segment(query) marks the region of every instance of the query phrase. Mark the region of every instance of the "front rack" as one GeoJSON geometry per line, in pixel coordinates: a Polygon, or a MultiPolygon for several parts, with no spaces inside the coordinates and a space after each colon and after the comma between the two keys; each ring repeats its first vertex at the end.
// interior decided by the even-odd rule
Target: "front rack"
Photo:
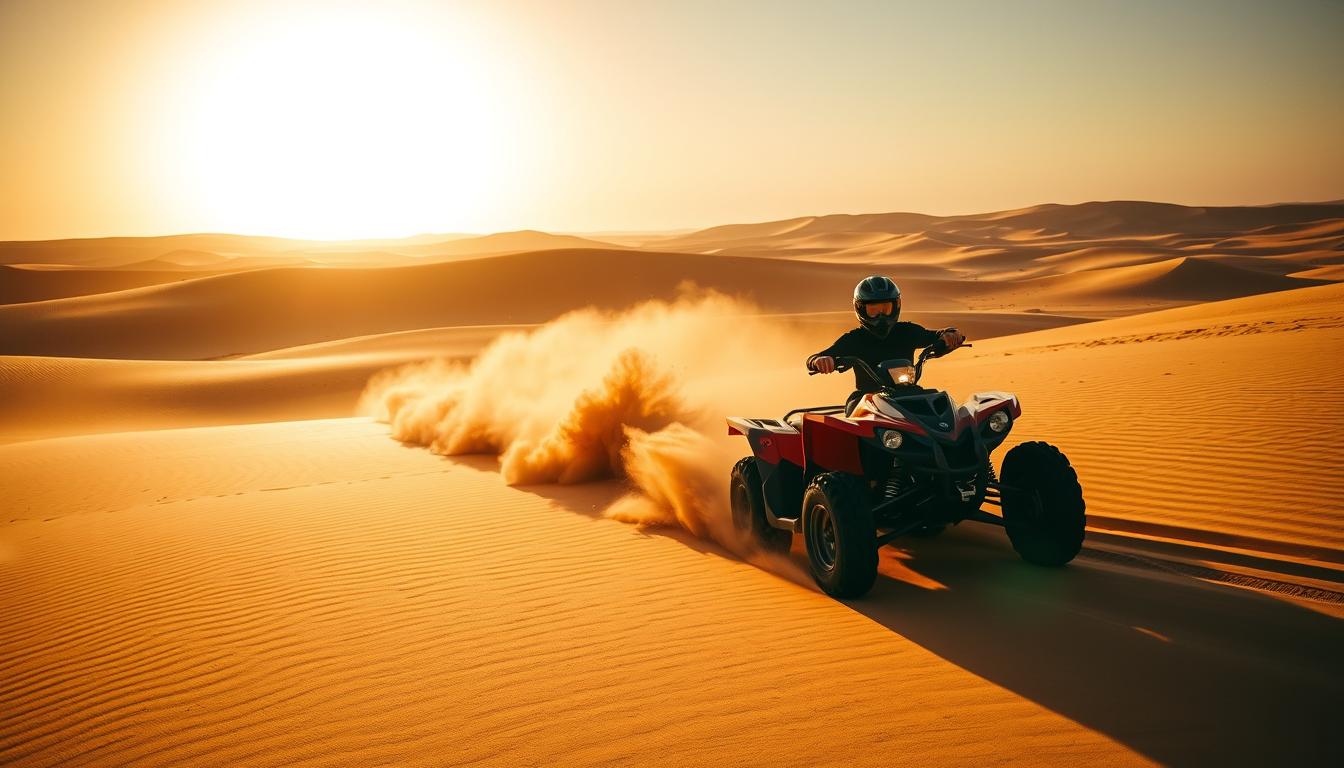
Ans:
{"type": "Polygon", "coordinates": [[[786,422],[791,417],[796,414],[803,413],[820,413],[824,414],[839,413],[843,413],[846,406],[842,405],[827,405],[825,406],[817,406],[794,409],[785,414],[782,420],[786,422]]]}

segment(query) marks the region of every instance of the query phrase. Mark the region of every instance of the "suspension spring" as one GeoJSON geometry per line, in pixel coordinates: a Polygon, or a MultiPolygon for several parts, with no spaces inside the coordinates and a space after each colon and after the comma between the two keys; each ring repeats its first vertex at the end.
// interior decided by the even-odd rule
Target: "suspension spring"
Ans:
{"type": "Polygon", "coordinates": [[[906,473],[899,460],[894,461],[892,469],[884,485],[883,489],[884,497],[888,499],[893,498],[898,495],[904,490],[906,473]]]}

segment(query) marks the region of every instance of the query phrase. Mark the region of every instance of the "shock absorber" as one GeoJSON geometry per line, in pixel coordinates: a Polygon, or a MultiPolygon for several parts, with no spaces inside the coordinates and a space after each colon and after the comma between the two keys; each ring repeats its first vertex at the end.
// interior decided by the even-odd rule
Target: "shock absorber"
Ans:
{"type": "Polygon", "coordinates": [[[900,494],[905,488],[905,474],[904,467],[898,458],[893,461],[892,468],[884,485],[884,498],[888,499],[893,498],[900,494]]]}

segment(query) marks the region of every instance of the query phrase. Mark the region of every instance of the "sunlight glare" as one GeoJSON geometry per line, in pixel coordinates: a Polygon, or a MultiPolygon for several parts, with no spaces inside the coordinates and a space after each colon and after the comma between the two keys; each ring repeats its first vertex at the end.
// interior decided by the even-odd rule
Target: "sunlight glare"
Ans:
{"type": "Polygon", "coordinates": [[[401,235],[467,225],[484,213],[498,193],[498,172],[509,160],[511,118],[499,90],[492,88],[490,64],[472,30],[425,7],[391,3],[377,6],[289,6],[284,14],[252,15],[216,31],[213,50],[200,52],[179,75],[173,127],[160,150],[176,192],[190,197],[208,214],[238,222],[240,230],[325,238],[401,235]]]}

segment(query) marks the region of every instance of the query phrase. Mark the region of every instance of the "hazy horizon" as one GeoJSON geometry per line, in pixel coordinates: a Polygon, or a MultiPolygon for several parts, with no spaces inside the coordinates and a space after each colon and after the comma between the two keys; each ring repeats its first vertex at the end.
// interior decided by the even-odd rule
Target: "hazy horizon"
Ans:
{"type": "Polygon", "coordinates": [[[1047,202],[1002,209],[950,213],[906,210],[876,211],[830,211],[822,213],[805,213],[777,218],[713,222],[700,226],[657,229],[546,230],[527,226],[487,231],[427,231],[364,237],[301,237],[275,233],[240,231],[191,231],[93,234],[68,237],[0,240],[0,242],[42,242],[46,241],[157,238],[202,236],[229,236],[317,242],[386,242],[435,237],[465,239],[527,232],[595,238],[603,236],[665,235],[686,234],[721,226],[761,224],[803,218],[820,218],[831,216],[927,215],[936,218],[950,218],[979,215],[988,215],[1053,206],[1067,207],[1091,204],[1142,203],[1204,209],[1215,208],[1263,208],[1280,206],[1344,204],[1344,198],[1323,200],[1289,200],[1261,203],[1205,205],[1158,200],[1086,200],[1070,203],[1047,202]]]}

